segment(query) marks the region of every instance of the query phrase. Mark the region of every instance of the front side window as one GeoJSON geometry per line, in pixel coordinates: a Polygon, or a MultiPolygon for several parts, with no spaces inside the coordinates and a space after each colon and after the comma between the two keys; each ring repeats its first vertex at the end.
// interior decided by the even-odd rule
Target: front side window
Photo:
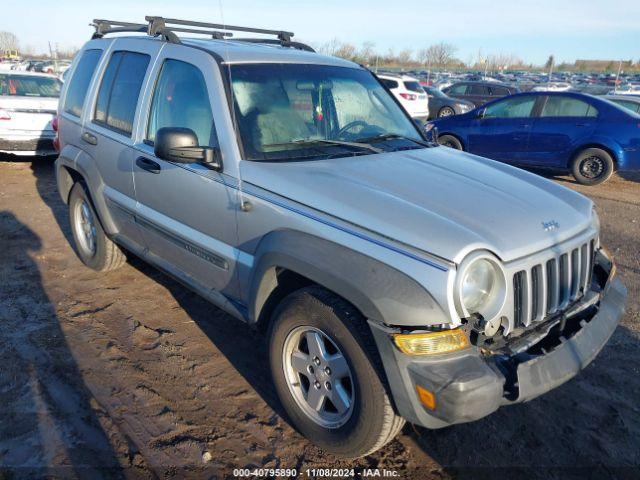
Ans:
{"type": "Polygon", "coordinates": [[[0,95],[11,96],[42,97],[56,98],[60,97],[61,83],[59,80],[54,78],[22,75],[6,75],[2,74],[0,77],[0,95]]]}
{"type": "Polygon", "coordinates": [[[389,94],[367,70],[319,65],[293,64],[238,64],[230,67],[230,71],[236,120],[242,140],[245,156],[251,160],[288,160],[296,158],[321,158],[369,153],[374,149],[363,147],[364,143],[376,142],[376,149],[401,148],[386,141],[391,138],[414,145],[423,140],[413,123],[389,94]]]}
{"type": "Polygon", "coordinates": [[[586,102],[572,97],[556,96],[549,96],[541,112],[541,117],[596,117],[598,113],[596,108],[586,102]]]}
{"type": "Polygon", "coordinates": [[[64,111],[78,117],[81,116],[85,99],[90,83],[98,64],[100,58],[102,54],[102,50],[98,49],[91,49],[85,51],[80,59],[67,89],[64,106],[64,111]]]}
{"type": "Polygon", "coordinates": [[[113,54],[105,71],[98,95],[95,111],[94,122],[103,125],[127,135],[131,135],[136,108],[142,84],[150,59],[149,55],[132,52],[118,51],[113,54]]]}
{"type": "Polygon", "coordinates": [[[447,94],[452,94],[463,95],[467,93],[467,85],[465,84],[456,84],[458,85],[454,85],[448,89],[447,94]]]}
{"type": "Polygon", "coordinates": [[[487,118],[524,118],[530,116],[536,101],[536,97],[530,96],[525,96],[521,97],[509,98],[486,107],[484,117],[487,118]]]}
{"type": "Polygon", "coordinates": [[[180,127],[192,129],[198,138],[199,146],[217,146],[212,111],[204,77],[199,69],[193,65],[181,61],[168,59],[164,62],[155,89],[149,119],[146,139],[152,143],[155,139],[156,132],[162,127],[180,127]]]}

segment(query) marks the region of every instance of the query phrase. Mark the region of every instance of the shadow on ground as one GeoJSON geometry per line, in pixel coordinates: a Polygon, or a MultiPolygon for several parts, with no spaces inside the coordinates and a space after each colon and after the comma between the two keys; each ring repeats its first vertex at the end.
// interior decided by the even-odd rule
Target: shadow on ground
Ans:
{"type": "Polygon", "coordinates": [[[120,478],[122,474],[119,463],[108,439],[99,422],[98,407],[91,404],[92,395],[84,384],[82,375],[67,344],[55,310],[44,289],[35,256],[42,251],[41,239],[9,211],[0,211],[0,279],[11,277],[11,281],[0,281],[0,426],[0,477],[36,477],[55,476],[81,478],[120,478]]]}

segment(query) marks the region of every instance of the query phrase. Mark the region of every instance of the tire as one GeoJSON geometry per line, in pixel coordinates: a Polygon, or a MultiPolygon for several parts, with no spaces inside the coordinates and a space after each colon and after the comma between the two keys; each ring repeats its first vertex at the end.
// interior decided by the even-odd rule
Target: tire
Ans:
{"type": "Polygon", "coordinates": [[[615,170],[615,164],[611,155],[603,149],[597,148],[587,148],[578,153],[573,159],[571,165],[571,172],[578,183],[585,185],[597,185],[603,183],[611,177],[615,170]]]}
{"type": "Polygon", "coordinates": [[[451,116],[455,115],[455,110],[451,107],[447,106],[443,106],[439,111],[437,117],[439,118],[451,116]]]}
{"type": "Polygon", "coordinates": [[[122,266],[126,261],[126,257],[123,251],[112,241],[105,234],[95,210],[84,182],[76,182],[71,190],[68,200],[70,225],[74,240],[76,253],[82,262],[90,268],[99,272],[114,270],[122,266]]]}
{"type": "Polygon", "coordinates": [[[303,435],[326,451],[343,458],[358,458],[376,451],[394,438],[406,422],[394,412],[381,360],[368,325],[362,315],[345,300],[318,286],[312,286],[297,291],[286,297],[276,309],[272,318],[269,345],[271,371],[277,393],[292,423],[303,435]],[[314,363],[314,353],[318,351],[307,340],[309,334],[322,339],[325,351],[332,355],[314,363]],[[291,345],[302,347],[294,350],[307,373],[301,374],[293,368],[291,345]],[[320,410],[310,408],[308,400],[311,391],[325,397],[319,402],[320,410]],[[332,398],[348,398],[342,404],[343,413],[332,402],[332,398]],[[345,363],[341,369],[336,361],[341,355],[345,363]],[[335,366],[327,375],[326,366],[335,366]],[[344,375],[345,365],[349,375],[344,375]],[[312,383],[314,378],[320,387],[312,383]],[[309,367],[316,368],[311,373],[309,367]],[[342,396],[335,396],[338,391],[342,396]]]}
{"type": "Polygon", "coordinates": [[[438,135],[438,143],[443,146],[451,148],[458,150],[463,150],[462,144],[454,135],[448,135],[438,135]]]}

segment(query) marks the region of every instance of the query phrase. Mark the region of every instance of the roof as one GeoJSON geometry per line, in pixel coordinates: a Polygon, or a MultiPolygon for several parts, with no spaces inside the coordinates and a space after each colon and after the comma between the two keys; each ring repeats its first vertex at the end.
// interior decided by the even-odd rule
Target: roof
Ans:
{"type": "Polygon", "coordinates": [[[222,40],[216,39],[181,38],[182,44],[206,50],[220,56],[224,62],[232,64],[237,63],[300,63],[317,64],[356,68],[362,67],[352,62],[338,58],[324,55],[313,52],[275,45],[245,42],[231,39],[222,40]]]}

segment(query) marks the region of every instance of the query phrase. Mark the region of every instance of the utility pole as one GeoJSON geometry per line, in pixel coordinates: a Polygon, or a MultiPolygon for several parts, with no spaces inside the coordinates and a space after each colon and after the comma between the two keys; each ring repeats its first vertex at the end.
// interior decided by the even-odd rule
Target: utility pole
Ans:
{"type": "Polygon", "coordinates": [[[614,94],[617,90],[619,82],[619,78],[621,73],[622,64],[622,60],[620,60],[615,82],[614,89],[614,94]]]}

